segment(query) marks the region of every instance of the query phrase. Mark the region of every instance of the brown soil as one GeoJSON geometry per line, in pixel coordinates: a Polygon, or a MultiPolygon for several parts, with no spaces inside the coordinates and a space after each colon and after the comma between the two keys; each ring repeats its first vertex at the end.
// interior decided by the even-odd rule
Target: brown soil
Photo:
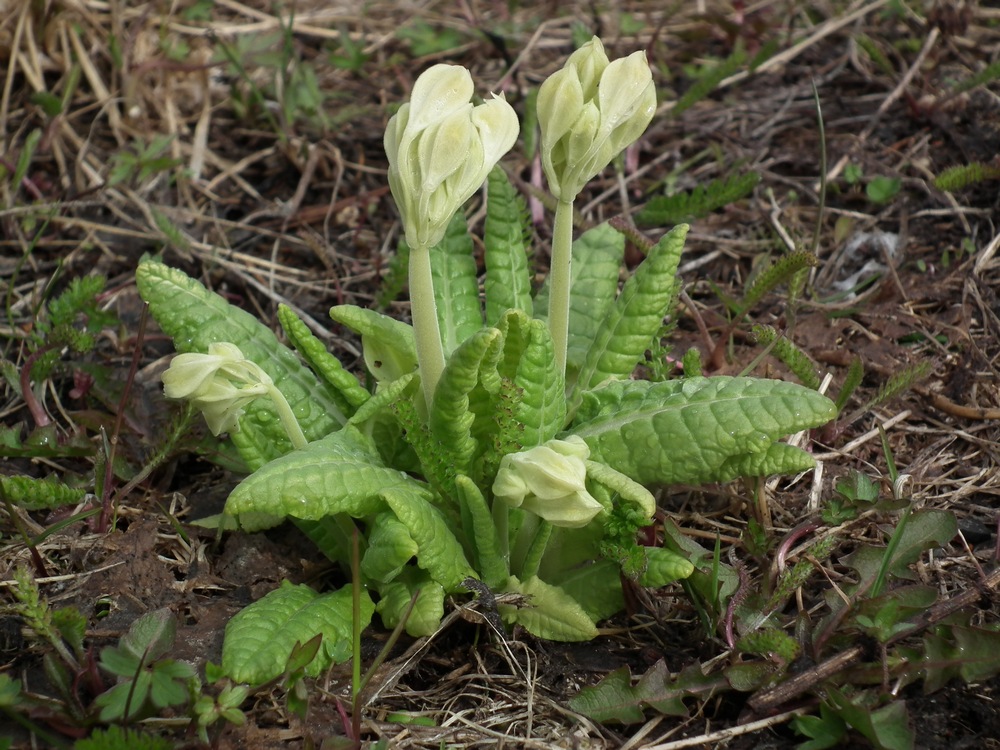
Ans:
{"type": "MultiPolygon", "coordinates": [[[[1000,271],[997,178],[945,193],[932,180],[946,168],[975,161],[1000,168],[1000,87],[996,78],[965,92],[957,84],[1000,58],[1000,11],[973,3],[826,2],[678,3],[670,13],[659,3],[430,3],[402,15],[397,4],[296,2],[290,53],[298,68],[312,70],[324,95],[323,115],[274,104],[282,22],[268,3],[171,4],[9,3],[0,25],[0,57],[5,75],[0,110],[0,277],[9,312],[3,326],[5,377],[23,367],[33,314],[47,288],[95,271],[109,276],[107,303],[123,320],[84,361],[67,354],[46,388],[45,403],[63,436],[77,425],[97,446],[101,427],[121,437],[117,450],[132,472],[147,464],[174,407],[161,396],[158,377],[172,349],[150,320],[143,331],[133,273],[143,253],[156,253],[273,325],[282,300],[313,321],[346,365],[358,368],[357,345],[325,320],[332,304],[372,305],[392,275],[399,224],[386,185],[381,136],[391,105],[404,99],[417,72],[441,60],[469,66],[480,91],[502,90],[523,116],[526,95],[565,59],[580,29],[600,34],[613,57],[646,48],[660,93],[661,110],[620,179],[610,168],[578,202],[581,228],[637,209],[667,184],[686,191],[737,169],[758,171],[762,179],[751,196],[694,222],[681,270],[687,293],[673,343],[676,355],[695,345],[716,373],[742,373],[760,352],[740,324],[726,348],[727,315],[720,294],[737,294],[764,257],[813,247],[820,263],[791,326],[786,293],[779,289],[751,309],[752,322],[775,326],[811,355],[837,392],[852,358],[861,357],[867,374],[838,424],[815,438],[823,498],[850,469],[884,477],[886,462],[875,426],[886,423],[890,448],[917,506],[953,511],[965,536],[919,561],[915,573],[947,598],[978,587],[996,564],[1000,468],[1000,271]],[[774,42],[779,51],[748,75],[744,64],[711,95],[676,117],[669,109],[692,85],[691,68],[774,42]],[[177,164],[112,182],[124,154],[155,134],[173,137],[162,153],[177,164]],[[928,373],[898,397],[866,409],[888,378],[924,362],[928,373]],[[838,283],[868,259],[883,264],[874,284],[838,301],[838,283]],[[899,179],[899,193],[882,204],[871,201],[863,187],[876,176],[899,179]],[[354,71],[333,59],[344,32],[368,59],[354,71]],[[98,364],[112,377],[74,396],[74,373],[98,364]],[[10,179],[31,132],[42,139],[20,186],[10,179]],[[821,142],[813,85],[822,107],[827,155],[826,204],[820,213],[821,142]],[[137,340],[142,353],[120,424],[114,422],[137,340]],[[221,39],[241,56],[244,76],[214,57],[221,39]],[[46,115],[39,90],[67,99],[62,115],[46,115]],[[892,240],[891,258],[878,237],[892,240]]],[[[646,726],[600,726],[567,709],[565,700],[622,665],[639,674],[663,657],[672,672],[725,651],[721,639],[707,638],[682,591],[671,589],[645,597],[635,614],[607,623],[608,635],[586,645],[543,644],[518,633],[500,641],[460,604],[435,638],[402,642],[376,677],[364,717],[365,739],[386,738],[390,747],[682,747],[786,748],[799,742],[784,718],[745,734],[747,695],[734,692],[690,703],[690,718],[650,716],[646,726]],[[416,712],[434,719],[434,728],[391,723],[391,711],[416,712]]],[[[127,494],[115,478],[114,528],[95,534],[96,517],[67,526],[38,544],[44,594],[53,606],[75,605],[88,620],[87,642],[95,650],[114,643],[140,614],[166,606],[180,618],[175,659],[218,662],[227,619],[286,579],[322,586],[345,583],[295,530],[217,538],[188,522],[218,511],[238,477],[209,463],[201,425],[127,494]]],[[[903,690],[918,748],[1000,748],[1000,679],[967,685],[957,681],[926,697],[915,684],[903,690]]],[[[244,705],[247,725],[227,728],[217,747],[313,747],[345,731],[336,703],[350,692],[346,665],[310,685],[312,706],[304,722],[287,712],[280,689],[257,694],[244,705]]],[[[742,485],[663,492],[662,509],[703,544],[738,541],[755,507],[742,485]]],[[[0,668],[38,695],[54,696],[35,642],[9,614],[2,622],[0,668]]],[[[35,537],[59,518],[9,508],[0,521],[0,574],[33,562],[18,529],[35,537]]],[[[94,490],[91,460],[56,454],[42,459],[6,458],[1,473],[58,476],[94,490]]],[[[767,512],[779,538],[807,514],[809,483],[781,483],[768,487],[767,512]]],[[[3,395],[3,426],[30,425],[31,416],[12,381],[3,395]]],[[[1000,610],[993,587],[966,611],[974,623],[996,626],[1000,610]]],[[[531,165],[518,145],[504,163],[518,180],[531,181],[531,165]]],[[[372,659],[387,635],[376,627],[366,634],[365,658],[372,659]]],[[[843,551],[878,528],[846,528],[843,551]]],[[[815,707],[815,698],[800,695],[772,712],[815,707]]],[[[535,237],[541,270],[549,238],[545,221],[535,237]]],[[[785,374],[777,360],[765,357],[753,374],[785,374]]],[[[803,595],[806,603],[821,601],[822,577],[803,595]]],[[[405,317],[405,291],[387,309],[405,317]]],[[[177,747],[198,745],[178,731],[177,747]]],[[[474,204],[473,233],[483,228],[474,204]]]]}

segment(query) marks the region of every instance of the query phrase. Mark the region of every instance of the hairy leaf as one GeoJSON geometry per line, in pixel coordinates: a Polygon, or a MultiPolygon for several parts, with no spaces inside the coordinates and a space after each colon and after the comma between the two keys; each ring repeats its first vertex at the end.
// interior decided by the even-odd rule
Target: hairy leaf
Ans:
{"type": "Polygon", "coordinates": [[[386,583],[394,579],[402,570],[406,563],[418,553],[419,548],[406,527],[394,514],[386,512],[377,515],[371,525],[371,530],[367,538],[368,546],[361,563],[361,572],[366,576],[380,583],[386,583]]]}
{"type": "MultiPolygon", "coordinates": [[[[787,434],[822,424],[835,416],[835,407],[827,398],[800,385],[778,381],[726,377],[694,378],[666,382],[615,381],[584,395],[584,400],[570,432],[583,438],[592,450],[591,460],[602,461],[642,484],[698,483],[724,480],[789,466],[794,448],[773,449],[774,441],[787,434]]],[[[811,466],[811,458],[804,456],[797,466],[811,466]]]]}
{"type": "Polygon", "coordinates": [[[417,370],[417,360],[414,335],[412,327],[395,319],[372,310],[351,305],[338,305],[330,309],[330,318],[346,326],[361,336],[364,360],[369,370],[378,381],[392,381],[417,370]]]}
{"type": "Polygon", "coordinates": [[[500,375],[513,385],[517,392],[512,415],[521,433],[520,442],[525,447],[534,447],[552,438],[563,427],[566,417],[566,407],[564,379],[556,367],[552,340],[546,324],[530,318],[522,312],[511,309],[501,320],[499,327],[505,336],[503,354],[499,369],[500,375]]]}
{"type": "Polygon", "coordinates": [[[5,498],[15,505],[27,510],[51,509],[79,503],[87,493],[83,488],[72,488],[50,476],[44,479],[22,476],[11,476],[9,477],[0,477],[0,496],[5,498]]]}
{"type": "Polygon", "coordinates": [[[598,633],[593,621],[578,603],[559,587],[547,583],[536,577],[532,577],[523,582],[512,576],[508,581],[505,590],[511,593],[517,593],[530,598],[525,606],[500,605],[500,612],[506,621],[520,624],[537,637],[555,641],[585,641],[596,637],[598,633]]]}
{"type": "Polygon", "coordinates": [[[643,586],[654,587],[664,586],[675,581],[689,577],[694,571],[694,566],[689,560],[668,549],[659,547],[646,547],[647,568],[640,578],[640,582],[643,586]]]}
{"type": "Polygon", "coordinates": [[[675,294],[676,272],[689,226],[681,224],[675,227],[656,244],[626,283],[614,304],[600,321],[577,379],[576,391],[592,389],[610,378],[624,378],[630,375],[660,331],[670,303],[675,294]]]}
{"type": "MultiPolygon", "coordinates": [[[[322,595],[309,587],[284,581],[280,587],[238,613],[226,626],[222,657],[222,667],[226,674],[237,683],[262,684],[282,674],[296,643],[304,643],[321,633],[323,640],[317,656],[305,669],[306,675],[317,676],[334,663],[346,661],[351,655],[353,606],[351,588],[346,587],[336,592],[322,595]]],[[[360,611],[361,628],[367,627],[374,612],[374,605],[367,593],[363,590],[360,611]]]]}
{"type": "Polygon", "coordinates": [[[473,253],[473,245],[464,214],[459,210],[453,217],[441,242],[430,250],[431,270],[438,318],[443,348],[446,357],[471,335],[483,327],[482,314],[480,308],[476,262],[473,253]]]}
{"type": "Polygon", "coordinates": [[[411,567],[405,569],[399,578],[380,588],[380,600],[376,608],[386,628],[395,628],[405,615],[415,594],[417,598],[405,624],[406,632],[413,637],[431,636],[437,631],[444,613],[445,589],[424,571],[411,567]]]}
{"type": "Polygon", "coordinates": [[[281,304],[278,308],[278,318],[287,336],[312,369],[328,384],[332,387],[344,413],[349,416],[370,397],[369,392],[363,387],[355,376],[344,369],[340,361],[328,352],[324,344],[311,332],[306,324],[286,305],[281,304]]]}
{"type": "Polygon", "coordinates": [[[470,409],[469,394],[477,387],[484,387],[489,392],[496,393],[500,387],[497,365],[503,342],[503,333],[495,328],[488,328],[477,331],[455,350],[449,359],[436,389],[430,416],[430,424],[432,435],[451,456],[454,462],[453,471],[467,474],[471,473],[471,463],[477,451],[477,443],[472,433],[472,426],[476,416],[470,409]]]}
{"type": "Polygon", "coordinates": [[[495,326],[508,309],[518,309],[530,316],[532,312],[531,283],[527,262],[528,252],[525,243],[526,226],[524,201],[511,184],[502,168],[498,166],[491,171],[488,180],[488,200],[483,239],[485,247],[484,259],[486,268],[485,287],[487,324],[495,326]]]}
{"type": "MultiPolygon", "coordinates": [[[[460,494],[463,513],[468,515],[468,524],[471,528],[475,556],[478,570],[484,583],[492,589],[499,589],[506,581],[509,576],[509,561],[505,553],[498,530],[490,510],[482,493],[474,482],[463,474],[456,477],[456,489],[460,494]]],[[[506,512],[504,507],[500,512],[506,512]]]]}
{"type": "Polygon", "coordinates": [[[346,513],[356,518],[362,518],[386,509],[380,493],[394,488],[403,496],[419,499],[430,494],[424,484],[395,469],[385,467],[373,449],[362,443],[352,430],[339,432],[271,462],[242,481],[228,497],[225,512],[237,517],[245,530],[253,531],[263,527],[255,514],[315,520],[337,513],[346,513]]]}
{"type": "Polygon", "coordinates": [[[462,547],[442,513],[422,496],[409,488],[399,487],[386,487],[381,494],[384,500],[407,529],[419,550],[416,563],[449,592],[457,591],[464,578],[477,576],[467,561],[462,547]]]}
{"type": "MultiPolygon", "coordinates": [[[[280,343],[272,331],[247,312],[232,305],[180,271],[147,259],[138,266],[135,276],[139,292],[162,329],[173,339],[175,348],[180,352],[207,353],[209,343],[232,342],[271,377],[287,400],[308,440],[316,440],[339,428],[344,419],[332,389],[301,363],[294,352],[280,343]]],[[[253,469],[292,449],[270,399],[260,398],[250,404],[240,421],[241,429],[230,436],[246,462],[253,469]]]]}

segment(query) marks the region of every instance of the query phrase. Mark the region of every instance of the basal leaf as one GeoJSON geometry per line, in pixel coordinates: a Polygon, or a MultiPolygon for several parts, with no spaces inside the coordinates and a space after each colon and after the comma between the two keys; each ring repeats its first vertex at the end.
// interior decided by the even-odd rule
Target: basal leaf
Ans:
{"type": "Polygon", "coordinates": [[[315,520],[337,513],[345,513],[356,518],[362,518],[386,509],[380,493],[393,488],[401,497],[422,498],[430,493],[424,485],[401,471],[384,466],[373,450],[358,441],[354,430],[339,432],[271,462],[242,481],[231,493],[226,504],[226,513],[238,517],[244,529],[250,531],[262,528],[256,521],[255,514],[315,520]]]}
{"type": "Polygon", "coordinates": [[[615,722],[625,724],[638,723],[645,720],[644,708],[649,707],[669,716],[685,716],[689,713],[682,699],[688,697],[699,696],[706,697],[716,690],[726,688],[725,680],[719,676],[703,674],[701,667],[696,663],[684,669],[674,677],[670,673],[664,661],[660,660],[632,686],[632,677],[628,668],[624,667],[611,673],[595,686],[585,688],[576,696],[569,701],[570,707],[598,722],[615,722]]]}
{"type": "Polygon", "coordinates": [[[281,304],[278,308],[278,318],[287,336],[315,373],[319,375],[332,389],[345,414],[349,416],[370,397],[369,392],[363,387],[355,376],[344,369],[340,361],[328,352],[324,343],[313,334],[305,323],[286,305],[281,304]]]}
{"type": "MultiPolygon", "coordinates": [[[[614,302],[618,290],[619,278],[624,257],[625,240],[623,235],[605,223],[587,231],[573,242],[570,287],[572,291],[570,301],[567,368],[574,373],[580,369],[603,321],[614,302]]],[[[548,286],[546,282],[534,301],[535,317],[541,320],[546,318],[548,303],[548,286]]]]}
{"type": "Polygon", "coordinates": [[[398,520],[394,514],[386,512],[378,514],[371,525],[371,531],[368,536],[368,545],[361,563],[361,570],[364,575],[380,583],[387,583],[397,576],[409,560],[417,555],[419,548],[404,524],[398,520]]]}
{"type": "Polygon", "coordinates": [[[566,404],[564,379],[555,364],[553,343],[547,327],[544,323],[527,317],[523,312],[511,310],[501,319],[499,329],[504,333],[504,351],[499,367],[499,374],[513,385],[517,394],[513,407],[513,418],[521,433],[520,444],[526,448],[535,447],[552,438],[563,427],[566,417],[566,404]]]}
{"type": "Polygon", "coordinates": [[[414,334],[411,326],[395,319],[372,310],[351,305],[338,305],[330,309],[330,318],[346,326],[361,336],[364,360],[369,370],[378,381],[392,381],[417,370],[417,361],[414,334]]]}
{"type": "MultiPolygon", "coordinates": [[[[499,589],[506,581],[509,575],[509,560],[490,509],[477,485],[465,475],[459,475],[456,479],[456,489],[460,493],[463,516],[467,514],[473,538],[473,547],[476,558],[477,568],[483,582],[492,589],[499,589]]],[[[499,512],[506,512],[506,508],[501,508],[499,512]]]]}
{"type": "Polygon", "coordinates": [[[575,601],[595,624],[623,610],[625,605],[619,566],[611,560],[597,559],[575,566],[552,580],[575,601]]]}
{"type": "Polygon", "coordinates": [[[688,227],[683,224],[675,227],[656,244],[625,284],[613,306],[601,317],[577,379],[576,387],[578,391],[591,389],[611,378],[625,378],[630,375],[660,331],[670,303],[675,295],[676,273],[688,227]]]}
{"type": "MultiPolygon", "coordinates": [[[[136,282],[142,298],[148,302],[150,311],[165,333],[173,339],[175,348],[180,352],[207,353],[209,344],[223,342],[235,344],[243,354],[264,369],[277,385],[293,410],[308,440],[316,440],[338,429],[345,419],[333,390],[302,364],[294,352],[280,343],[274,333],[249,313],[232,305],[180,271],[149,260],[141,262],[136,272],[136,282]]],[[[260,398],[250,404],[240,422],[241,430],[231,435],[243,458],[252,469],[292,449],[270,399],[260,398]]]]}
{"type": "MultiPolygon", "coordinates": [[[[280,587],[235,615],[226,626],[222,657],[222,667],[226,674],[237,683],[261,684],[282,674],[295,643],[305,643],[318,634],[322,634],[322,645],[316,657],[305,670],[307,675],[318,676],[333,663],[345,662],[351,655],[353,605],[351,587],[346,587],[336,592],[322,595],[305,585],[295,585],[285,580],[280,587]]],[[[361,601],[361,627],[367,627],[374,612],[374,604],[364,590],[361,601]]]]}
{"type": "MultiPolygon", "coordinates": [[[[834,403],[811,389],[781,381],[725,377],[695,378],[655,383],[647,381],[615,381],[586,394],[570,432],[583,438],[592,450],[591,460],[602,461],[643,485],[729,481],[745,470],[769,469],[772,458],[777,466],[789,465],[789,448],[778,449],[777,455],[769,453],[778,437],[822,424],[836,416],[834,403]],[[758,461],[747,457],[756,455],[764,456],[758,461]]],[[[799,465],[810,465],[808,456],[799,465]]]]}
{"type": "Polygon", "coordinates": [[[476,416],[470,408],[469,394],[477,387],[484,387],[489,392],[496,393],[500,387],[497,365],[503,342],[503,334],[495,328],[479,329],[454,351],[448,361],[436,389],[430,415],[430,426],[432,434],[442,447],[449,452],[454,463],[453,471],[467,474],[471,473],[471,463],[476,453],[477,442],[472,433],[472,426],[476,416]]]}
{"type": "Polygon", "coordinates": [[[380,588],[380,600],[376,608],[386,628],[395,628],[406,614],[414,595],[419,592],[412,610],[406,620],[405,627],[407,633],[414,638],[433,635],[437,631],[444,613],[445,589],[424,571],[411,567],[405,569],[399,578],[380,588]]]}
{"type": "Polygon", "coordinates": [[[646,547],[647,568],[640,578],[640,582],[643,586],[654,587],[664,586],[675,581],[687,578],[694,572],[694,565],[687,559],[669,549],[658,547],[646,547]]]}
{"type": "Polygon", "coordinates": [[[467,561],[462,547],[442,513],[419,493],[414,492],[405,486],[386,487],[380,495],[408,530],[411,537],[418,547],[417,564],[449,592],[457,591],[462,581],[469,576],[478,577],[467,561]]]}
{"type": "Polygon", "coordinates": [[[495,326],[508,309],[518,309],[530,316],[532,312],[531,283],[527,262],[528,250],[525,245],[525,210],[524,201],[511,184],[502,168],[498,166],[491,171],[488,180],[488,200],[483,239],[485,247],[484,259],[486,268],[485,286],[486,306],[486,323],[495,326]]]}
{"type": "Polygon", "coordinates": [[[593,639],[598,633],[594,622],[577,602],[559,587],[549,584],[534,576],[522,582],[512,575],[505,588],[506,592],[517,593],[530,598],[525,606],[500,605],[500,613],[507,622],[516,622],[538,637],[555,641],[584,641],[593,639]]]}
{"type": "Polygon", "coordinates": [[[431,270],[434,287],[434,293],[443,348],[446,357],[471,335],[483,327],[482,313],[480,308],[478,278],[473,245],[464,214],[459,210],[453,217],[442,241],[430,251],[431,270]]]}

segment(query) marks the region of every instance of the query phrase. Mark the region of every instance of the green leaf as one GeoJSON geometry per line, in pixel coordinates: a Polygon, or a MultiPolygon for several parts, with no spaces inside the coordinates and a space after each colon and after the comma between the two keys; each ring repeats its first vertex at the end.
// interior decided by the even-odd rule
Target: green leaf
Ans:
{"type": "Polygon", "coordinates": [[[689,226],[681,224],[675,227],[656,244],[625,284],[614,305],[602,318],[577,379],[576,391],[592,389],[610,378],[628,378],[660,331],[669,306],[675,295],[676,272],[689,226]]]}
{"type": "Polygon", "coordinates": [[[796,750],[825,750],[829,748],[840,746],[846,735],[847,729],[846,723],[840,718],[825,704],[820,704],[820,716],[797,716],[792,719],[791,726],[797,733],[809,737],[810,741],[798,745],[796,750]]]}
{"type": "Polygon", "coordinates": [[[636,224],[641,227],[660,226],[667,226],[695,220],[744,197],[750,193],[760,180],[760,175],[755,172],[733,173],[699,186],[690,191],[675,193],[668,196],[658,196],[651,199],[635,216],[636,224]]]}
{"type": "Polygon", "coordinates": [[[526,448],[535,447],[554,437],[563,426],[566,418],[566,405],[564,379],[555,364],[554,349],[548,327],[540,321],[529,318],[522,311],[510,310],[501,320],[499,326],[504,335],[504,348],[499,370],[501,376],[514,385],[517,395],[513,404],[512,416],[520,431],[520,444],[526,448]]]}
{"type": "Polygon", "coordinates": [[[59,481],[53,476],[42,479],[25,476],[0,477],[0,494],[15,505],[27,510],[51,509],[79,503],[87,493],[85,489],[72,488],[59,481]]]}
{"type": "Polygon", "coordinates": [[[405,569],[399,578],[380,588],[380,600],[377,606],[377,610],[386,628],[395,628],[406,614],[415,593],[420,592],[405,624],[406,632],[413,637],[431,636],[437,631],[444,613],[445,589],[424,571],[412,567],[405,569]]]}
{"type": "MultiPolygon", "coordinates": [[[[655,383],[647,381],[615,381],[586,394],[570,432],[583,438],[592,450],[591,460],[602,461],[643,485],[727,481],[745,473],[787,466],[797,450],[788,447],[772,450],[778,437],[825,423],[837,415],[830,399],[800,385],[779,381],[727,377],[695,378],[655,383]]],[[[804,454],[798,466],[811,466],[811,459],[804,454]]]]}
{"type": "Polygon", "coordinates": [[[417,564],[448,592],[457,592],[462,581],[469,576],[478,577],[467,561],[462,547],[442,513],[422,496],[410,489],[386,488],[381,493],[382,498],[408,530],[418,549],[417,564]]]}
{"type": "MultiPolygon", "coordinates": [[[[323,640],[319,653],[305,670],[307,675],[318,676],[333,663],[345,662],[351,655],[353,606],[351,587],[346,587],[336,592],[322,595],[305,585],[295,585],[285,580],[280,587],[236,614],[226,627],[221,667],[232,680],[257,685],[282,675],[295,644],[306,642],[321,633],[323,640]]],[[[362,591],[360,616],[361,628],[367,627],[374,612],[374,605],[367,593],[362,591]]]]}
{"type": "MultiPolygon", "coordinates": [[[[606,222],[585,232],[572,244],[572,255],[570,285],[571,290],[567,355],[567,369],[574,372],[580,369],[603,321],[615,301],[624,254],[625,237],[606,222]]],[[[534,301],[535,317],[545,321],[548,305],[548,279],[534,301]]]]}
{"type": "Polygon", "coordinates": [[[695,663],[681,671],[676,677],[672,677],[662,658],[642,676],[634,687],[628,666],[611,673],[595,686],[585,688],[576,696],[569,701],[570,707],[598,722],[638,723],[645,720],[644,708],[650,707],[665,715],[676,716],[686,716],[688,712],[683,702],[683,698],[695,696],[706,697],[726,684],[721,677],[704,675],[699,664],[695,663]]]}
{"type": "Polygon", "coordinates": [[[647,568],[640,578],[640,582],[643,586],[652,587],[660,587],[688,577],[694,572],[694,565],[687,559],[669,549],[658,547],[646,547],[647,568]]]}
{"type": "Polygon", "coordinates": [[[418,553],[419,548],[406,527],[393,513],[380,513],[374,519],[368,539],[368,546],[361,563],[361,572],[366,576],[380,583],[386,583],[394,579],[402,570],[408,561],[418,553]]]}
{"type": "Polygon", "coordinates": [[[591,640],[599,634],[593,621],[576,601],[560,587],[549,584],[534,576],[522,582],[512,575],[505,586],[505,592],[520,594],[530,598],[525,606],[500,605],[499,609],[505,621],[518,623],[534,635],[548,640],[573,642],[591,640]]]}
{"type": "Polygon", "coordinates": [[[499,391],[500,385],[497,368],[503,342],[503,333],[495,328],[478,330],[456,349],[449,359],[436,389],[430,414],[430,427],[432,435],[449,454],[454,462],[453,470],[465,474],[471,473],[471,463],[477,452],[477,442],[472,434],[472,426],[477,416],[470,410],[469,394],[477,387],[485,387],[486,391],[494,393],[499,391]]]}
{"type": "Polygon", "coordinates": [[[471,335],[483,327],[483,322],[479,299],[479,290],[472,238],[469,234],[464,214],[459,210],[453,217],[441,242],[430,250],[431,271],[443,349],[446,357],[471,335]]]}
{"type": "Polygon", "coordinates": [[[286,305],[280,304],[278,308],[278,318],[288,338],[310,366],[333,390],[343,412],[348,416],[369,399],[370,393],[363,387],[355,376],[344,369],[340,361],[328,352],[324,344],[311,332],[306,324],[286,305]]]}
{"type": "MultiPolygon", "coordinates": [[[[272,332],[249,313],[232,305],[180,271],[146,259],[136,270],[136,281],[141,297],[149,303],[150,312],[180,352],[207,353],[209,343],[232,342],[271,377],[287,400],[308,440],[316,440],[338,429],[345,420],[332,389],[301,363],[293,351],[281,344],[272,332]]],[[[244,460],[253,469],[293,449],[270,399],[260,398],[251,403],[240,421],[241,430],[230,435],[244,460]]]]}
{"type": "Polygon", "coordinates": [[[364,360],[370,372],[380,382],[396,380],[417,370],[417,361],[414,334],[411,326],[395,319],[372,310],[351,305],[338,305],[330,309],[330,318],[346,326],[361,336],[364,360]]]}
{"type": "Polygon", "coordinates": [[[484,583],[493,590],[499,589],[509,578],[509,560],[504,552],[499,533],[490,509],[477,485],[467,476],[459,475],[455,482],[463,511],[468,514],[474,542],[473,546],[476,559],[476,567],[484,583]]]}
{"type": "Polygon", "coordinates": [[[865,190],[866,194],[871,201],[875,203],[883,203],[887,202],[897,195],[901,188],[901,180],[898,178],[894,178],[883,176],[876,176],[867,184],[865,190]]]}
{"type": "Polygon", "coordinates": [[[511,184],[503,169],[497,165],[491,172],[488,179],[488,200],[483,239],[485,247],[484,259],[486,268],[485,287],[487,324],[496,325],[504,313],[510,309],[521,310],[530,316],[532,312],[531,280],[527,263],[528,249],[525,244],[526,226],[524,201],[511,184]]]}
{"type": "Polygon", "coordinates": [[[579,605],[589,618],[595,623],[612,616],[623,609],[625,605],[619,566],[611,560],[593,559],[568,569],[553,577],[552,581],[579,605]]]}
{"type": "Polygon", "coordinates": [[[245,530],[251,531],[266,527],[287,516],[310,520],[317,520],[336,513],[345,513],[356,518],[363,518],[386,509],[380,494],[384,491],[395,488],[400,495],[410,498],[422,498],[430,493],[424,485],[400,471],[384,466],[375,452],[368,446],[361,443],[353,430],[339,432],[271,462],[242,481],[231,493],[226,504],[226,513],[237,517],[245,530]]]}
{"type": "Polygon", "coordinates": [[[119,643],[119,648],[137,658],[141,658],[147,665],[169,652],[175,642],[177,621],[173,612],[166,607],[147,613],[134,621],[119,643]]]}
{"type": "Polygon", "coordinates": [[[850,726],[863,735],[879,750],[912,750],[914,743],[914,735],[909,726],[907,710],[904,701],[895,701],[875,710],[866,704],[865,693],[853,699],[835,687],[827,687],[827,699],[832,709],[850,726]]]}

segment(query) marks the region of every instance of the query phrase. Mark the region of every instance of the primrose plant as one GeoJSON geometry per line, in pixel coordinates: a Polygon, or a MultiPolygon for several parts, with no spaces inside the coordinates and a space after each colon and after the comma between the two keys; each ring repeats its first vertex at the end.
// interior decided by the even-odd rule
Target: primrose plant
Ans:
{"type": "Polygon", "coordinates": [[[656,244],[619,290],[625,239],[605,224],[572,239],[573,201],[584,186],[647,128],[656,106],[653,82],[642,52],[610,62],[596,37],[542,85],[537,101],[543,164],[556,205],[549,279],[533,296],[522,202],[496,163],[517,140],[518,118],[502,95],[473,106],[472,76],[461,66],[435,65],[422,74],[385,131],[390,187],[400,212],[409,252],[412,325],[350,304],[333,307],[331,317],[360,335],[366,364],[377,384],[372,393],[361,385],[286,306],[277,315],[297,354],[280,343],[268,328],[176,270],[148,260],[137,269],[138,289],[180,352],[163,376],[167,396],[186,399],[202,410],[213,433],[227,432],[252,472],[230,493],[221,522],[254,532],[290,519],[345,569],[352,565],[352,537],[360,531],[359,577],[365,588],[360,605],[353,604],[350,587],[326,595],[288,583],[236,616],[228,627],[222,666],[234,680],[262,682],[282,674],[294,646],[322,634],[324,642],[307,673],[349,657],[354,615],[365,628],[376,611],[387,628],[403,624],[411,635],[431,634],[440,624],[447,596],[486,586],[522,604],[500,604],[503,619],[547,640],[587,640],[598,635],[596,623],[624,607],[622,580],[657,587],[692,574],[693,564],[677,550],[636,542],[656,511],[651,487],[801,471],[813,465],[808,454],[777,440],[835,417],[834,405],[815,391],[783,381],[693,375],[662,383],[631,379],[677,298],[676,270],[688,226],[677,226],[656,244]],[[482,305],[473,245],[460,207],[486,182],[489,191],[484,237],[486,275],[482,305]]]}

